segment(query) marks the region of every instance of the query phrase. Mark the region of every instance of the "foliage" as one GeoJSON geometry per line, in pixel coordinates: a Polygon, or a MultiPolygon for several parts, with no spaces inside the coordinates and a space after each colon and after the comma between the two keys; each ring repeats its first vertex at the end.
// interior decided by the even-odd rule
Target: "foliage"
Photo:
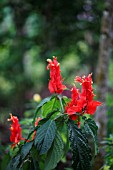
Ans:
{"type": "Polygon", "coordinates": [[[103,144],[103,148],[104,146],[106,150],[105,161],[105,167],[103,168],[108,167],[108,170],[112,170],[113,168],[113,135],[111,135],[107,138],[105,138],[105,140],[101,142],[103,144]]]}

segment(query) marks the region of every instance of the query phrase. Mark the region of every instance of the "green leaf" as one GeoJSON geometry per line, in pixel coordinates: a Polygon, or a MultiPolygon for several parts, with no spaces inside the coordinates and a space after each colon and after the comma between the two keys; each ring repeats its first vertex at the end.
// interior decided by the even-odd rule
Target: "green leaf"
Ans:
{"type": "Polygon", "coordinates": [[[63,154],[64,144],[59,132],[57,131],[54,141],[51,148],[50,149],[47,154],[47,156],[45,162],[45,166],[44,170],[49,170],[53,169],[58,165],[56,164],[60,161],[63,154]]]}
{"type": "Polygon", "coordinates": [[[49,96],[51,97],[48,97],[42,100],[37,107],[35,113],[33,121],[33,125],[35,122],[35,120],[37,116],[38,112],[44,104],[48,102],[53,98],[55,97],[53,96],[49,96]]]}
{"type": "Polygon", "coordinates": [[[61,136],[64,143],[64,154],[66,155],[69,150],[69,144],[68,131],[67,124],[65,122],[63,117],[59,117],[59,120],[58,118],[56,122],[57,128],[57,129],[60,133],[61,136]]]}
{"type": "Polygon", "coordinates": [[[45,118],[47,115],[47,114],[51,112],[52,110],[53,112],[53,107],[55,103],[56,99],[57,98],[54,98],[52,99],[45,104],[43,105],[41,111],[42,109],[42,114],[45,118]]]}
{"type": "Polygon", "coordinates": [[[51,120],[49,120],[45,123],[39,128],[38,129],[36,133],[36,136],[34,141],[36,146],[39,151],[40,154],[45,154],[50,148],[55,137],[56,131],[56,125],[55,121],[51,120]]]}
{"type": "Polygon", "coordinates": [[[42,125],[45,123],[52,117],[52,119],[54,118],[52,116],[54,115],[55,117],[57,112],[58,114],[58,110],[55,110],[47,114],[46,118],[41,119],[38,124],[38,126],[33,130],[36,130],[42,125]]]}
{"type": "Polygon", "coordinates": [[[31,150],[30,155],[32,158],[32,159],[34,170],[40,170],[39,165],[40,160],[39,159],[39,155],[37,150],[35,146],[33,146],[31,150]]]}
{"type": "Polygon", "coordinates": [[[22,147],[21,152],[21,158],[23,159],[27,156],[31,149],[33,144],[33,142],[29,142],[25,143],[22,147]]]}
{"type": "Polygon", "coordinates": [[[55,98],[53,98],[45,104],[42,106],[42,113],[43,117],[46,117],[47,115],[55,110],[57,110],[57,113],[59,109],[60,111],[60,102],[56,96],[55,98]]]}
{"type": "Polygon", "coordinates": [[[55,110],[49,113],[48,114],[46,117],[46,119],[50,119],[57,111],[58,113],[58,109],[55,110]]]}
{"type": "Polygon", "coordinates": [[[95,121],[90,118],[86,119],[85,118],[84,127],[85,131],[87,134],[92,136],[93,138],[95,149],[95,155],[99,154],[98,153],[98,149],[97,138],[97,132],[98,128],[95,122],[93,122],[95,121]]]}
{"type": "Polygon", "coordinates": [[[7,167],[6,170],[19,170],[18,166],[20,162],[20,154],[18,154],[18,155],[12,158],[7,167]]]}
{"type": "Polygon", "coordinates": [[[47,117],[40,120],[37,127],[32,128],[32,129],[29,134],[26,140],[29,140],[30,137],[34,132],[35,131],[42,125],[48,121],[51,117],[51,116],[55,114],[58,110],[55,110],[51,112],[47,115],[47,117]]]}
{"type": "Polygon", "coordinates": [[[73,155],[73,168],[77,170],[90,170],[91,168],[91,151],[88,144],[88,141],[85,135],[81,130],[82,129],[78,129],[77,125],[75,125],[73,121],[68,121],[69,132],[69,136],[70,144],[73,155]]]}

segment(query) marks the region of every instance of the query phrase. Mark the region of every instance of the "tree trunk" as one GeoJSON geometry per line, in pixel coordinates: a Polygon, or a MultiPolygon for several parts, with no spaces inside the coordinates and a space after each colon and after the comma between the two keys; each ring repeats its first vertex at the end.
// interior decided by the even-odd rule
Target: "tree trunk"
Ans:
{"type": "Polygon", "coordinates": [[[103,13],[101,29],[100,43],[99,46],[99,58],[97,68],[96,82],[97,88],[97,99],[103,103],[101,107],[98,108],[97,112],[95,117],[99,128],[98,132],[99,146],[99,153],[96,159],[95,168],[93,169],[97,170],[101,167],[102,167],[104,163],[104,159],[105,151],[102,147],[100,143],[102,141],[103,141],[106,136],[107,132],[107,114],[106,101],[106,97],[108,89],[108,80],[109,66],[110,60],[111,42],[111,34],[112,28],[113,10],[113,0],[106,0],[105,5],[105,9],[103,13]]]}

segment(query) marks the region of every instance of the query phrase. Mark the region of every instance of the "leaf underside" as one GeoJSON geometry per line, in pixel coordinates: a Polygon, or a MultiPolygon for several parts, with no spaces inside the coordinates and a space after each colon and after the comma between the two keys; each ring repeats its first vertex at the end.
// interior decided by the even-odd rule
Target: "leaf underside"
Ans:
{"type": "Polygon", "coordinates": [[[77,125],[75,125],[73,121],[69,121],[68,123],[69,129],[69,136],[70,144],[73,155],[73,165],[72,165],[74,169],[79,170],[90,170],[91,168],[90,161],[91,163],[91,149],[89,148],[88,141],[85,135],[81,130],[82,129],[78,129],[77,125]]]}
{"type": "Polygon", "coordinates": [[[97,138],[97,132],[98,128],[96,124],[93,120],[89,118],[90,119],[86,119],[84,123],[84,127],[86,134],[91,135],[93,138],[95,150],[95,155],[99,154],[98,153],[98,149],[97,138]]]}

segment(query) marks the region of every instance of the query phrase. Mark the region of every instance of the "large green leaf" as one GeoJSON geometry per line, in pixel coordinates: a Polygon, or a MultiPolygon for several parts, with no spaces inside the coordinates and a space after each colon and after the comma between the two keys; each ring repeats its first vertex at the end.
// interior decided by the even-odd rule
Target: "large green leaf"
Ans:
{"type": "Polygon", "coordinates": [[[98,151],[97,137],[97,132],[98,128],[95,122],[94,123],[94,119],[93,121],[90,117],[89,119],[85,119],[84,126],[85,131],[87,134],[92,136],[93,138],[95,149],[95,155],[97,155],[98,151]]]}
{"type": "Polygon", "coordinates": [[[55,121],[51,120],[48,120],[47,122],[43,124],[40,128],[37,129],[35,140],[35,144],[37,148],[38,149],[40,154],[43,154],[47,152],[50,148],[55,137],[56,133],[56,125],[55,121]]]}
{"type": "Polygon", "coordinates": [[[55,114],[58,110],[55,110],[49,113],[48,114],[46,117],[46,118],[41,119],[39,122],[37,127],[32,128],[32,129],[29,134],[27,138],[28,141],[30,137],[34,132],[35,131],[42,125],[48,121],[51,117],[51,116],[55,114]]]}
{"type": "Polygon", "coordinates": [[[88,144],[88,141],[85,135],[81,130],[81,129],[78,128],[77,125],[75,125],[73,121],[68,121],[69,132],[69,136],[70,144],[73,155],[73,168],[77,170],[90,170],[91,168],[91,162],[90,164],[91,158],[91,151],[88,144]]]}
{"type": "Polygon", "coordinates": [[[53,98],[55,97],[53,96],[49,96],[51,97],[48,97],[42,100],[37,107],[35,113],[33,121],[33,125],[35,122],[35,120],[37,116],[38,112],[44,104],[48,102],[53,98]]]}
{"type": "Polygon", "coordinates": [[[63,154],[64,144],[59,132],[57,131],[54,141],[51,148],[50,149],[47,154],[47,156],[45,162],[45,166],[44,170],[50,170],[56,167],[58,162],[60,161],[63,154]]]}
{"type": "Polygon", "coordinates": [[[31,149],[33,144],[33,142],[29,142],[25,143],[22,147],[21,152],[21,158],[23,159],[27,156],[31,149]]]}

